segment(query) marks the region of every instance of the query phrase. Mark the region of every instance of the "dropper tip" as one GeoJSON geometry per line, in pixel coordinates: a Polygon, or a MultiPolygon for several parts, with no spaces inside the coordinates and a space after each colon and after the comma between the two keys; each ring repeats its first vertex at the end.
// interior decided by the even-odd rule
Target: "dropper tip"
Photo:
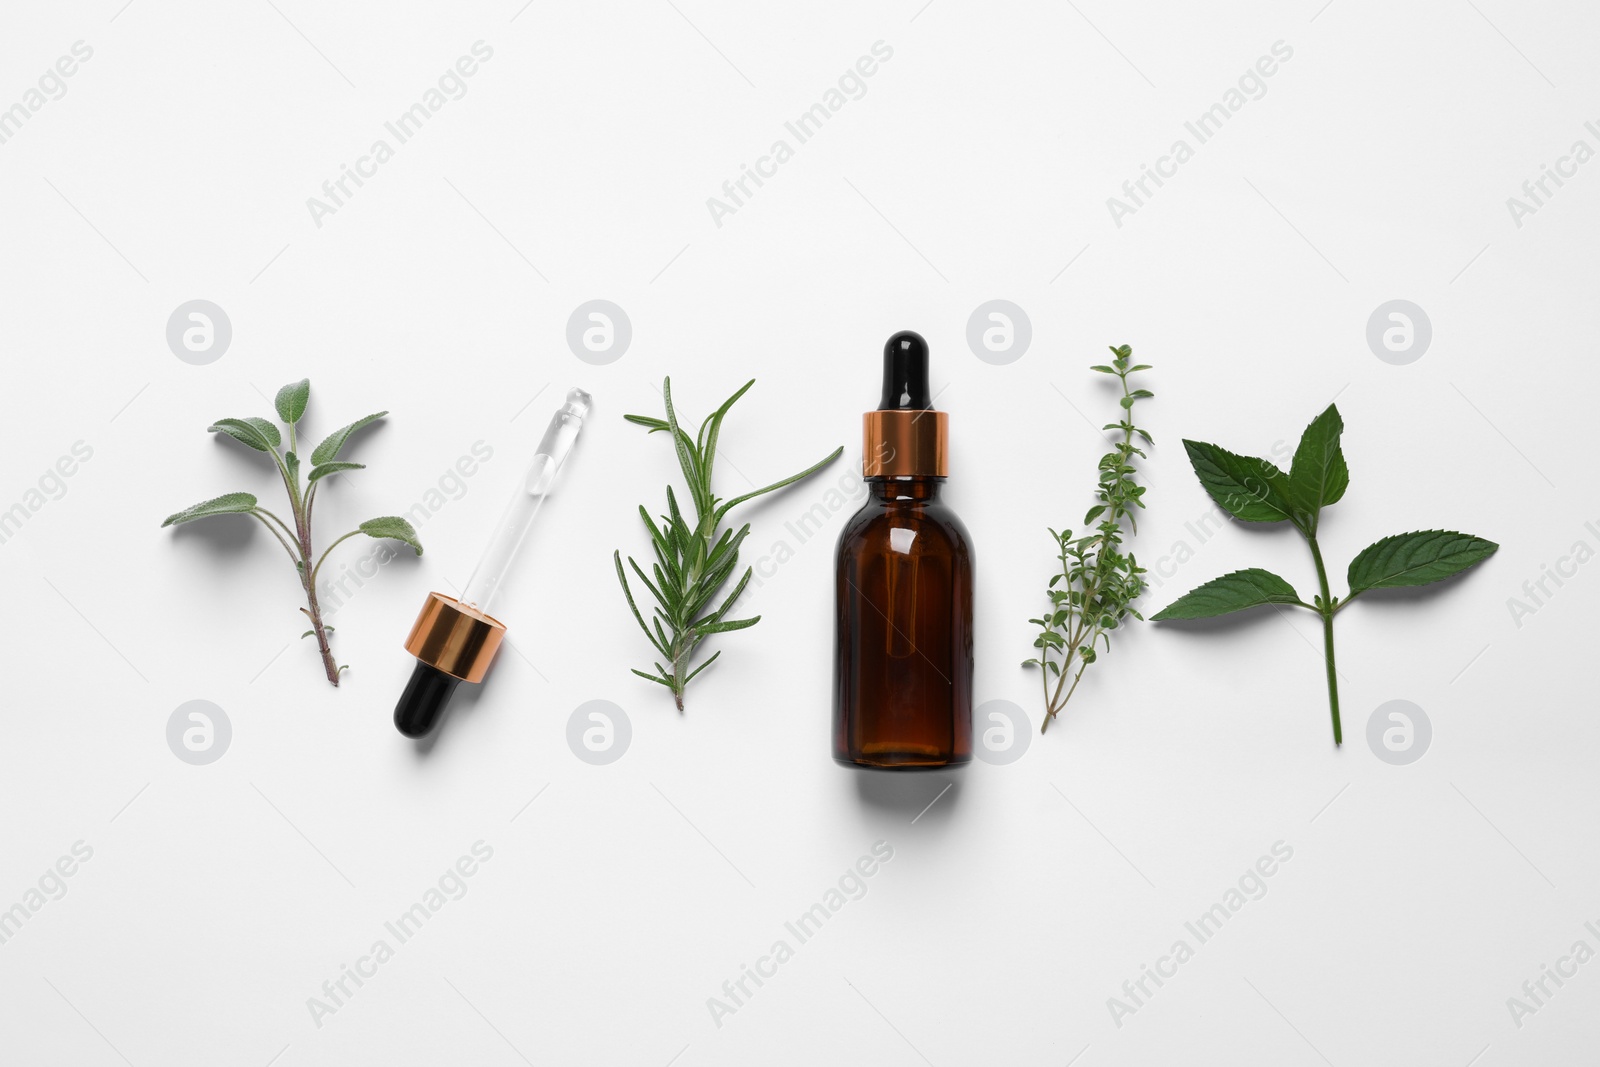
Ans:
{"type": "Polygon", "coordinates": [[[580,388],[574,387],[568,393],[566,397],[565,410],[569,413],[581,419],[585,417],[592,404],[592,397],[588,392],[580,388]]]}

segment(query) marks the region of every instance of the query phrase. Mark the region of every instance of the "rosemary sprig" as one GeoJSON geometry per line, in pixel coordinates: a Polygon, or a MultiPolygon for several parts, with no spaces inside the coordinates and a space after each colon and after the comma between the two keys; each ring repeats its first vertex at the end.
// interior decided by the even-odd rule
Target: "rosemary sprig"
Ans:
{"type": "Polygon", "coordinates": [[[739,548],[751,529],[747,523],[736,532],[720,528],[725,517],[735,506],[802,480],[825,468],[843,452],[842,446],[806,470],[754,491],[726,500],[714,495],[712,475],[721,423],[735,402],[756,383],[751,379],[702,422],[694,439],[679,427],[668,377],[663,384],[666,419],[627,414],[625,420],[671,436],[693,507],[693,523],[683,514],[671,485],[666,490],[668,510],[658,524],[642,504],[638,511],[649,533],[656,560],[649,576],[631,556],[628,564],[657,602],[648,625],[635,602],[619,550],[613,553],[616,571],[630,610],[654,649],[666,662],[654,662],[655,674],[634,669],[632,673],[671,689],[680,712],[684,706],[684,691],[689,682],[720,656],[720,649],[691,670],[690,663],[698,645],[710,635],[752,627],[761,616],[727,620],[726,615],[747,586],[753,570],[747,567],[732,591],[714,608],[711,604],[736,568],[739,548]]]}
{"type": "Polygon", "coordinates": [[[1131,346],[1112,347],[1113,364],[1093,366],[1092,370],[1117,377],[1122,386],[1122,419],[1103,428],[1122,432],[1122,439],[1098,461],[1097,504],[1086,513],[1084,525],[1099,523],[1081,537],[1074,538],[1073,531],[1050,531],[1058,552],[1060,571],[1051,577],[1047,593],[1051,609],[1043,617],[1028,620],[1041,629],[1033,644],[1039,655],[1022,663],[1040,668],[1045,710],[1041,733],[1066,706],[1088,666],[1096,660],[1100,643],[1109,651],[1111,632],[1129,615],[1144,618],[1131,605],[1146,586],[1133,554],[1122,552],[1124,519],[1130,534],[1136,533],[1135,509],[1143,507],[1144,487],[1136,484],[1134,457],[1146,457],[1134,439],[1153,445],[1151,436],[1132,422],[1135,401],[1153,396],[1150,391],[1130,387],[1129,376],[1151,368],[1147,364],[1131,365],[1131,346]]]}

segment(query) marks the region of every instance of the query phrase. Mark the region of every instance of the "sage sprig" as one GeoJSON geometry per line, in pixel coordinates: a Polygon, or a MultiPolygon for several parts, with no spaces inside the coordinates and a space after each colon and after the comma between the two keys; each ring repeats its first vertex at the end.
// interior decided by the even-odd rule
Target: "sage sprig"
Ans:
{"type": "Polygon", "coordinates": [[[287,448],[280,452],[285,437],[273,422],[260,417],[218,419],[207,431],[224,434],[251,449],[271,456],[287,493],[293,526],[259,504],[256,495],[242,492],[228,493],[167,516],[161,527],[177,525],[216,515],[250,514],[260,521],[286,549],[294,565],[308,604],[299,609],[310,620],[312,628],[300,636],[315,636],[329,683],[338,687],[340,674],[346,667],[335,664],[327,635],[334,630],[323,623],[316,593],[317,574],[333,548],[347,539],[361,535],[403,541],[419,555],[424,551],[410,522],[396,515],[370,519],[338,538],[312,564],[312,516],[318,488],[328,475],[362,468],[366,465],[337,459],[351,435],[387,415],[386,411],[366,416],[331,433],[311,452],[310,467],[302,483],[302,463],[297,450],[297,429],[309,404],[310,380],[304,379],[279,389],[274,404],[277,415],[287,428],[287,448]]]}
{"type": "Polygon", "coordinates": [[[666,490],[668,512],[657,523],[642,504],[638,512],[650,536],[655,559],[649,576],[631,556],[627,564],[657,602],[648,625],[635,602],[619,550],[614,553],[615,569],[631,612],[662,661],[653,662],[655,674],[635,669],[631,673],[671,689],[678,709],[683,710],[685,686],[721,655],[720,649],[691,670],[692,657],[701,642],[712,635],[752,627],[761,617],[725,618],[751,579],[752,569],[747,567],[731,592],[714,607],[713,602],[737,567],[739,548],[751,529],[747,523],[735,531],[721,528],[724,518],[737,505],[810,477],[839,457],[842,446],[808,469],[764,487],[726,500],[713,493],[713,469],[722,422],[733,405],[756,383],[750,380],[701,423],[697,435],[691,438],[679,425],[668,377],[663,384],[666,420],[640,415],[624,415],[628,421],[671,436],[693,509],[692,520],[684,515],[671,484],[666,490]]]}
{"type": "Polygon", "coordinates": [[[1133,423],[1134,403],[1155,394],[1130,385],[1129,376],[1150,369],[1148,364],[1131,365],[1132,347],[1125,345],[1111,348],[1114,358],[1111,365],[1096,365],[1090,369],[1116,377],[1122,386],[1121,419],[1102,428],[1123,434],[1111,451],[1100,457],[1095,498],[1100,502],[1088,510],[1083,523],[1090,529],[1076,538],[1071,530],[1049,530],[1058,554],[1060,570],[1050,578],[1047,592],[1050,608],[1042,617],[1028,620],[1041,629],[1033,644],[1039,653],[1022,664],[1040,668],[1045,708],[1041,734],[1066,706],[1088,665],[1096,661],[1100,644],[1109,652],[1111,632],[1129,616],[1143,618],[1131,605],[1144,589],[1144,572],[1133,555],[1122,551],[1124,521],[1129,534],[1136,533],[1136,509],[1143,509],[1146,488],[1137,484],[1134,457],[1146,458],[1136,441],[1153,444],[1150,434],[1133,423]]]}
{"type": "Polygon", "coordinates": [[[1360,552],[1347,568],[1348,594],[1341,600],[1332,596],[1317,533],[1321,509],[1340,500],[1349,485],[1349,473],[1340,442],[1344,422],[1332,404],[1305,429],[1287,473],[1267,460],[1238,455],[1214,445],[1188,440],[1183,441],[1193,467],[1206,492],[1228,513],[1244,522],[1290,522],[1308,542],[1321,592],[1307,604],[1286,580],[1259,567],[1236,571],[1203,584],[1153,616],[1154,620],[1209,618],[1265,604],[1301,607],[1319,614],[1322,622],[1328,692],[1335,744],[1343,743],[1332,625],[1335,615],[1369,590],[1427,585],[1455,575],[1491,556],[1499,545],[1473,535],[1439,530],[1421,531],[1385,537],[1360,552]]]}

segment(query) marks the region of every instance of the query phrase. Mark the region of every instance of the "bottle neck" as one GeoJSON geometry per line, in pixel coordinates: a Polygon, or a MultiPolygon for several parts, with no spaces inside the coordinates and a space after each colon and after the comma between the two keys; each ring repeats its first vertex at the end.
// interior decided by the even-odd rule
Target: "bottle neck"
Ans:
{"type": "Polygon", "coordinates": [[[914,477],[882,478],[876,477],[865,479],[871,498],[882,503],[931,503],[937,501],[945,479],[933,477],[914,477]]]}

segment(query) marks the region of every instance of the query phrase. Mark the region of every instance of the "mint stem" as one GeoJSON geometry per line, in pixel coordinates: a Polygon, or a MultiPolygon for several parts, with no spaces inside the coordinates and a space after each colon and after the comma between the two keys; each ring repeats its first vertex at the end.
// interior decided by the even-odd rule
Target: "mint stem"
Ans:
{"type": "Polygon", "coordinates": [[[1336,673],[1333,628],[1333,615],[1337,607],[1332,600],[1326,570],[1315,534],[1307,534],[1317,573],[1321,592],[1316,609],[1322,618],[1324,638],[1325,658],[1331,715],[1336,746],[1342,745],[1342,734],[1336,673]]]}

